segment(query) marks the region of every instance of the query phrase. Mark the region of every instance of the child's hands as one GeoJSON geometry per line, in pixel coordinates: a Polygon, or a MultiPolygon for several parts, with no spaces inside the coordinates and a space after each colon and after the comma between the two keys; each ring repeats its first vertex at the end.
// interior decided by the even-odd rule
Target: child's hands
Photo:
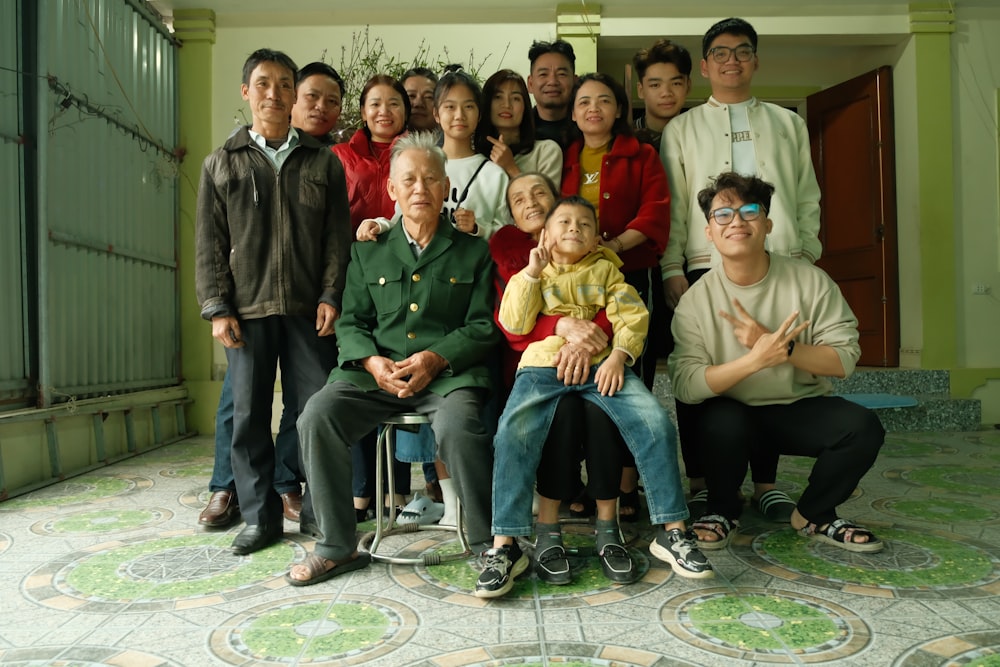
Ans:
{"type": "Polygon", "coordinates": [[[604,396],[612,396],[623,387],[625,370],[624,365],[626,354],[620,350],[614,350],[600,365],[595,374],[595,382],[600,393],[604,396]]]}
{"type": "Polygon", "coordinates": [[[474,234],[477,227],[476,219],[474,211],[462,208],[459,208],[454,211],[453,216],[454,225],[459,231],[470,234],[474,234]]]}
{"type": "Polygon", "coordinates": [[[528,275],[536,279],[540,276],[542,271],[549,264],[549,251],[546,242],[545,230],[543,228],[539,235],[539,241],[536,247],[531,250],[529,254],[528,264],[525,270],[528,275]]]}

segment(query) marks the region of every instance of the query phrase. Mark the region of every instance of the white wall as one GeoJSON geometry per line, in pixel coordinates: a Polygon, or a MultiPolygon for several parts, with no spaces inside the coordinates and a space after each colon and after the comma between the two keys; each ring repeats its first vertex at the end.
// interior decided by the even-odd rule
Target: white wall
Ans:
{"type": "MultiPolygon", "coordinates": [[[[216,86],[213,92],[213,142],[217,145],[222,143],[234,128],[234,116],[246,106],[239,95],[242,65],[249,53],[259,48],[274,48],[285,52],[300,65],[319,59],[326,53],[326,60],[340,70],[342,47],[351,48],[352,34],[364,32],[365,25],[344,26],[272,27],[265,28],[243,27],[218,29],[212,65],[216,86]]],[[[527,76],[528,70],[527,52],[533,39],[555,39],[555,26],[551,23],[539,24],[502,24],[480,25],[471,24],[431,25],[374,25],[369,27],[369,40],[381,37],[389,54],[398,55],[401,60],[409,60],[415,55],[423,39],[432,58],[442,53],[446,45],[451,61],[467,63],[471,52],[475,63],[483,65],[483,71],[489,74],[501,68],[511,68],[527,76]]],[[[345,100],[345,105],[356,105],[358,100],[345,100]]]]}

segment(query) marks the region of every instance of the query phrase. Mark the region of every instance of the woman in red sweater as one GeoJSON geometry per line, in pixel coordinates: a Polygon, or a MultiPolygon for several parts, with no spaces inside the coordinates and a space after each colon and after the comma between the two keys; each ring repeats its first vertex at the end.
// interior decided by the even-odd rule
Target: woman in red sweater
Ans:
{"type": "Polygon", "coordinates": [[[365,84],[360,97],[360,107],[365,126],[355,132],[347,143],[334,145],[332,149],[344,166],[348,190],[352,227],[356,231],[363,219],[382,217],[391,218],[394,211],[394,204],[387,194],[386,185],[389,173],[389,159],[392,142],[405,131],[411,110],[409,97],[401,84],[388,75],[375,75],[365,84]]]}

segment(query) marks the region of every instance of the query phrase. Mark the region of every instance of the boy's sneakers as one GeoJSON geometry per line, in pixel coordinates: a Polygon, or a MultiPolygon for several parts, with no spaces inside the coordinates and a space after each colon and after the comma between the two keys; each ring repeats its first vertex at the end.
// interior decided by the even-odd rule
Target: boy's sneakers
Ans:
{"type": "Polygon", "coordinates": [[[558,544],[550,546],[535,554],[535,572],[539,579],[546,583],[554,585],[565,585],[571,583],[572,577],[569,561],[564,547],[558,544]]]}
{"type": "Polygon", "coordinates": [[[529,564],[529,559],[521,550],[516,540],[512,544],[497,548],[490,548],[483,552],[482,557],[484,568],[477,581],[476,585],[475,596],[482,598],[493,598],[502,596],[509,592],[513,586],[514,579],[524,573],[529,564]]]}
{"type": "Polygon", "coordinates": [[[674,572],[681,576],[689,578],[709,578],[714,576],[713,568],[706,558],[698,548],[696,537],[691,530],[684,532],[676,528],[668,530],[658,527],[656,534],[656,539],[649,545],[650,553],[660,560],[670,564],[674,572]]]}

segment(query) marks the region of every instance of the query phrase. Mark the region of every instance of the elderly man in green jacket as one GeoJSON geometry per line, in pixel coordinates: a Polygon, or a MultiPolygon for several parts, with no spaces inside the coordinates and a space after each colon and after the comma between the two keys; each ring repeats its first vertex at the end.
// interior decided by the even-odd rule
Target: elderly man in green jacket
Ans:
{"type": "Polygon", "coordinates": [[[369,557],[356,551],[356,517],[351,502],[351,444],[396,412],[419,412],[429,416],[440,456],[451,472],[468,521],[469,542],[478,544],[490,539],[492,436],[479,417],[491,383],[484,362],[499,340],[492,313],[492,263],[486,242],[456,230],[440,212],[449,187],[445,171],[445,156],[428,133],[416,133],[400,139],[393,147],[388,192],[401,209],[401,223],[371,243],[354,243],[337,331],[340,353],[329,383],[309,400],[298,424],[306,476],[313,495],[318,537],[314,553],[292,567],[286,578],[291,585],[310,585],[367,565],[369,557]]]}

